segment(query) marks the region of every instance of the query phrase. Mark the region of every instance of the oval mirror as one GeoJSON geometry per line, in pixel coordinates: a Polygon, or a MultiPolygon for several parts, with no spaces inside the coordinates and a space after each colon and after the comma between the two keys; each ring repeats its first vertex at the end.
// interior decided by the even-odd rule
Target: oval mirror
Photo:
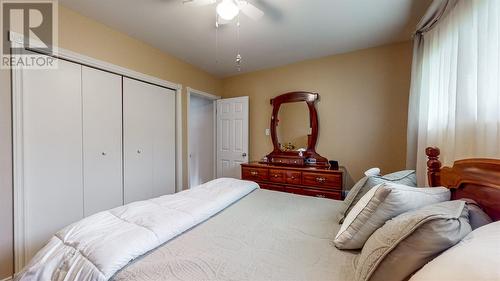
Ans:
{"type": "Polygon", "coordinates": [[[309,117],[309,109],[306,102],[295,102],[293,103],[285,103],[281,105],[278,115],[277,134],[280,150],[285,151],[306,151],[308,147],[308,138],[311,133],[311,129],[309,117]]]}

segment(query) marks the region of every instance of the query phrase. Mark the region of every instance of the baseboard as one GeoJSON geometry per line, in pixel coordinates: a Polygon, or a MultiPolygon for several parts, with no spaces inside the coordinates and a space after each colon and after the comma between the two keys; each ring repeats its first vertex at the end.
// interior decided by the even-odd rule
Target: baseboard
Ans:
{"type": "Polygon", "coordinates": [[[11,276],[0,280],[1,281],[11,281],[13,277],[11,276]]]}

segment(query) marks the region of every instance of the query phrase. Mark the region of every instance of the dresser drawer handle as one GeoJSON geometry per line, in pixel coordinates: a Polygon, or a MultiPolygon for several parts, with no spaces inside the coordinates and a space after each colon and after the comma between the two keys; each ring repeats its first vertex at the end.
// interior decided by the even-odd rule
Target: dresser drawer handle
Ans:
{"type": "Polygon", "coordinates": [[[317,177],[316,180],[317,182],[323,184],[321,183],[325,183],[327,179],[323,177],[317,177]]]}
{"type": "Polygon", "coordinates": [[[326,198],[326,196],[325,195],[321,195],[319,194],[314,197],[322,198],[326,198]]]}
{"type": "Polygon", "coordinates": [[[278,174],[273,174],[273,177],[276,178],[280,177],[280,175],[278,174]]]}
{"type": "Polygon", "coordinates": [[[292,177],[289,179],[294,180],[297,178],[295,176],[290,176],[292,177]]]}
{"type": "Polygon", "coordinates": [[[256,171],[250,171],[250,174],[253,176],[257,176],[260,174],[256,171]]]}

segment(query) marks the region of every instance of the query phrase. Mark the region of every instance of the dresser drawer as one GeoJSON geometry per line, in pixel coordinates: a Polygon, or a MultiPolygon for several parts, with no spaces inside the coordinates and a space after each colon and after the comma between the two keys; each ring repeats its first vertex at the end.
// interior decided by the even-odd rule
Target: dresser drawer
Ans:
{"type": "Polygon", "coordinates": [[[342,179],[341,175],[333,174],[314,173],[310,172],[303,172],[302,175],[302,184],[305,185],[315,187],[328,188],[339,189],[339,191],[342,187],[342,179]]]}
{"type": "Polygon", "coordinates": [[[337,200],[341,200],[341,192],[334,192],[319,190],[304,188],[289,187],[285,187],[285,192],[302,195],[314,197],[325,198],[333,199],[337,200]]]}
{"type": "Polygon", "coordinates": [[[304,160],[299,158],[285,158],[275,157],[270,161],[273,163],[285,165],[300,166],[304,165],[304,160]]]}
{"type": "Polygon", "coordinates": [[[242,168],[242,179],[246,180],[257,181],[268,181],[269,179],[269,173],[268,169],[263,168],[243,167],[242,168]]]}
{"type": "Polygon", "coordinates": [[[271,190],[276,191],[284,192],[285,191],[285,187],[284,186],[268,184],[261,184],[263,183],[259,184],[259,186],[263,189],[271,190]]]}
{"type": "Polygon", "coordinates": [[[302,194],[304,195],[322,198],[326,198],[338,200],[341,200],[341,192],[331,192],[318,190],[312,189],[303,189],[302,194]]]}
{"type": "Polygon", "coordinates": [[[292,187],[287,187],[289,186],[285,187],[285,192],[290,193],[303,195],[303,190],[302,188],[292,187]]]}
{"type": "Polygon", "coordinates": [[[269,177],[270,181],[278,183],[286,183],[286,171],[284,170],[273,169],[269,169],[269,177]]]}
{"type": "Polygon", "coordinates": [[[293,184],[300,185],[302,181],[301,178],[302,178],[302,174],[301,172],[293,171],[286,171],[286,183],[291,184],[293,184]]]}

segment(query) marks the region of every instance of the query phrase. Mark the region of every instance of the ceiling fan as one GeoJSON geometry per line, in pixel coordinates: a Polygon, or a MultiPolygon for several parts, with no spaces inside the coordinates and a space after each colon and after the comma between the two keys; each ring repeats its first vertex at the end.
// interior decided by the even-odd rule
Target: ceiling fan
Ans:
{"type": "Polygon", "coordinates": [[[221,21],[217,20],[218,24],[222,24],[227,23],[233,19],[241,12],[253,20],[257,20],[261,18],[264,14],[264,12],[252,4],[245,0],[183,0],[183,4],[195,6],[202,6],[211,5],[219,2],[216,7],[217,16],[221,19],[221,21]]]}
{"type": "MultiPolygon", "coordinates": [[[[264,16],[264,12],[252,4],[245,0],[182,0],[182,3],[187,5],[194,6],[205,6],[214,4],[218,3],[216,7],[216,19],[215,23],[216,31],[216,38],[215,36],[216,44],[216,62],[218,62],[218,33],[219,25],[229,23],[235,18],[239,15],[240,11],[251,19],[257,20],[264,16]]],[[[235,61],[238,71],[241,71],[241,66],[243,58],[240,52],[239,46],[240,30],[240,21],[239,16],[236,23],[237,29],[237,41],[238,39],[237,48],[237,53],[235,61]]]]}

